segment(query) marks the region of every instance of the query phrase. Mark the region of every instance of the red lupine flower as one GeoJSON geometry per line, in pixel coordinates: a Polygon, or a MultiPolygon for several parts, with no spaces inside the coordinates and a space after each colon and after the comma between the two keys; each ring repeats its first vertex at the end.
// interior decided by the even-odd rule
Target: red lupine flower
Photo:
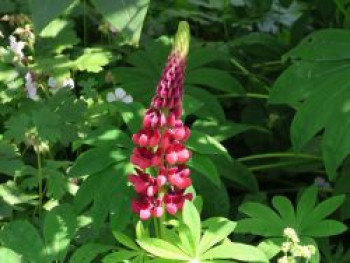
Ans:
{"type": "Polygon", "coordinates": [[[181,121],[182,111],[182,103],[184,76],[189,43],[189,28],[187,22],[181,22],[175,38],[173,49],[169,56],[167,64],[163,72],[161,79],[158,84],[156,93],[152,100],[150,108],[146,112],[143,121],[142,129],[131,137],[136,147],[133,151],[130,159],[133,164],[137,166],[136,170],[136,174],[129,175],[129,180],[133,185],[138,197],[132,201],[132,211],[138,214],[141,220],[146,220],[152,217],[161,217],[165,211],[172,215],[176,214],[183,206],[185,200],[192,200],[192,194],[185,194],[185,190],[192,184],[190,177],[190,170],[184,165],[191,157],[191,152],[185,147],[184,143],[190,135],[190,129],[181,121]]]}

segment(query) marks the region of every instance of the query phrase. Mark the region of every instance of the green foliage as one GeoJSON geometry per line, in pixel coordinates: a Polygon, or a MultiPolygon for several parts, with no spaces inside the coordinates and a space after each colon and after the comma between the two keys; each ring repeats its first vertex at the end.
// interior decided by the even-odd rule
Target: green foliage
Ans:
{"type": "Polygon", "coordinates": [[[274,262],[283,255],[284,230],[288,227],[295,229],[300,238],[300,246],[313,245],[318,249],[309,262],[326,262],[349,263],[350,253],[344,240],[348,240],[347,221],[350,217],[349,130],[349,1],[304,0],[230,1],[194,0],[188,1],[108,0],[75,1],[1,0],[0,12],[0,262],[12,263],[27,262],[68,262],[75,263],[104,262],[168,263],[177,262],[274,262]],[[185,123],[192,129],[187,145],[193,153],[189,165],[193,186],[189,190],[195,197],[194,204],[187,202],[182,213],[155,221],[138,222],[130,209],[133,192],[127,178],[133,171],[129,159],[134,145],[130,136],[139,130],[167,59],[176,25],[181,20],[189,21],[192,38],[187,64],[183,102],[185,123]],[[125,103],[121,100],[110,102],[107,97],[119,87],[134,99],[132,103],[125,103]]]}

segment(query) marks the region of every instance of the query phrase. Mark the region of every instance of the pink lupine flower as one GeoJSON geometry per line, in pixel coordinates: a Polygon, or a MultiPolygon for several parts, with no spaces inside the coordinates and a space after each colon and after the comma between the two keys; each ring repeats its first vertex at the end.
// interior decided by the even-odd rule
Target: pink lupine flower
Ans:
{"type": "Polygon", "coordinates": [[[187,22],[180,22],[178,31],[175,37],[174,44],[161,78],[157,86],[156,93],[152,100],[150,107],[145,113],[142,127],[139,132],[133,135],[132,139],[136,147],[133,151],[130,160],[136,167],[136,174],[129,175],[129,180],[133,185],[138,197],[132,201],[132,211],[138,214],[141,220],[147,220],[153,217],[161,217],[166,210],[170,215],[174,215],[182,209],[185,200],[192,200],[192,194],[185,194],[185,190],[193,183],[190,177],[190,171],[185,164],[191,157],[191,152],[183,145],[190,135],[190,129],[182,122],[181,118],[183,110],[182,107],[184,76],[190,36],[187,22]]]}

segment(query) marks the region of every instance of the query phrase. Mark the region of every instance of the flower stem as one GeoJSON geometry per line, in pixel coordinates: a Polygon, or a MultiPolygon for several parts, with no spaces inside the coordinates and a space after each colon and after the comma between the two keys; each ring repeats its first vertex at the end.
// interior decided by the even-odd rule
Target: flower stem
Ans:
{"type": "Polygon", "coordinates": [[[320,161],[323,159],[319,156],[301,153],[285,152],[275,152],[277,153],[272,153],[260,154],[252,155],[240,158],[237,159],[237,161],[243,162],[255,160],[260,159],[281,158],[295,158],[299,159],[316,160],[320,161]]]}
{"type": "Polygon", "coordinates": [[[156,238],[161,238],[159,228],[159,224],[158,219],[154,217],[153,220],[154,227],[156,238]]]}
{"type": "Polygon", "coordinates": [[[229,93],[227,94],[217,95],[216,97],[220,99],[229,98],[244,97],[248,98],[263,99],[268,99],[269,97],[269,95],[268,94],[250,93],[241,94],[235,93],[229,93]]]}
{"type": "Polygon", "coordinates": [[[288,161],[275,163],[271,164],[262,165],[250,167],[249,166],[248,170],[254,172],[252,171],[257,171],[273,169],[278,168],[292,166],[300,164],[308,164],[313,162],[317,160],[299,160],[297,161],[288,161]]]}
{"type": "Polygon", "coordinates": [[[42,160],[41,156],[39,152],[37,152],[37,167],[38,185],[38,190],[39,202],[38,206],[39,214],[40,216],[42,211],[43,195],[43,184],[42,167],[42,160]]]}

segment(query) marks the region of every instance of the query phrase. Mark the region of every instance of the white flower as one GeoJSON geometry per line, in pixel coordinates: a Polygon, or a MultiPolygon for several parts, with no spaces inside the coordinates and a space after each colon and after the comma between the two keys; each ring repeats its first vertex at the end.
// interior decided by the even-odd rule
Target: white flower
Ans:
{"type": "Polygon", "coordinates": [[[53,77],[49,77],[48,82],[48,86],[51,88],[56,88],[57,86],[57,80],[53,77]]]}
{"type": "Polygon", "coordinates": [[[108,92],[106,98],[106,99],[108,102],[121,101],[127,104],[132,103],[133,101],[133,99],[131,95],[127,95],[124,89],[120,88],[116,88],[114,92],[108,92]]]}
{"type": "Polygon", "coordinates": [[[25,88],[27,92],[27,97],[33,100],[37,100],[38,98],[37,92],[36,83],[33,81],[32,76],[28,71],[27,74],[25,76],[25,88]]]}
{"type": "Polygon", "coordinates": [[[72,78],[68,78],[64,80],[62,86],[64,87],[68,87],[72,89],[75,87],[75,84],[73,79],[72,78]]]}
{"type": "Polygon", "coordinates": [[[298,243],[300,242],[299,238],[297,234],[293,228],[289,228],[289,227],[284,229],[284,236],[285,236],[290,239],[293,243],[298,243]]]}
{"type": "Polygon", "coordinates": [[[10,35],[9,37],[10,47],[10,48],[21,60],[24,56],[23,51],[22,51],[25,45],[25,42],[19,41],[17,42],[16,38],[12,35],[10,35]]]}

